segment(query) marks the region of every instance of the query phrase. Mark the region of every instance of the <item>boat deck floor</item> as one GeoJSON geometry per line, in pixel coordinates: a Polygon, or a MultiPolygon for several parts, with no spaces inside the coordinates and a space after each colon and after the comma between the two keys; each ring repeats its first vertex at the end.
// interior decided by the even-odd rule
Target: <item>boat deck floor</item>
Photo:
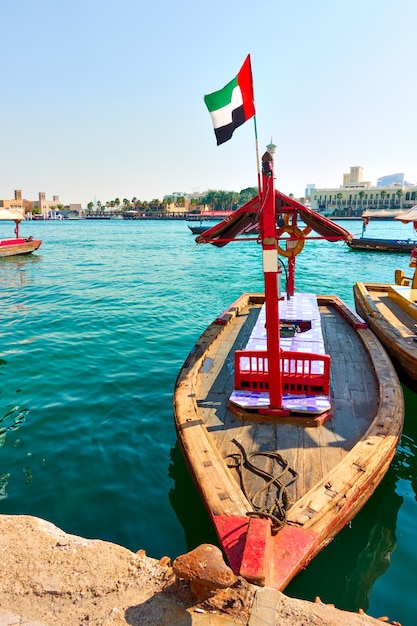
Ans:
{"type": "MultiPolygon", "coordinates": [[[[405,311],[390,297],[386,289],[382,290],[372,285],[366,285],[367,290],[377,311],[384,317],[395,330],[396,334],[408,343],[413,341],[417,331],[417,321],[414,319],[405,311]]],[[[417,351],[417,344],[414,344],[417,351]]]]}
{"type": "MultiPolygon", "coordinates": [[[[319,427],[280,422],[241,421],[227,407],[227,399],[232,392],[234,379],[233,362],[234,351],[245,347],[262,306],[253,304],[233,319],[230,334],[211,345],[199,375],[196,390],[196,400],[202,417],[221,454],[227,461],[235,478],[249,495],[265,500],[269,506],[276,493],[276,486],[266,486],[266,480],[254,472],[242,467],[243,456],[251,453],[268,451],[279,452],[298,476],[294,482],[288,470],[282,475],[282,482],[291,482],[287,489],[290,500],[294,503],[339,463],[368,428],[378,406],[377,387],[374,374],[365,349],[357,333],[331,305],[319,306],[326,352],[331,355],[331,381],[332,417],[319,427]]],[[[255,456],[252,461],[259,467],[272,475],[277,475],[283,469],[274,458],[266,456],[255,456]]]]}

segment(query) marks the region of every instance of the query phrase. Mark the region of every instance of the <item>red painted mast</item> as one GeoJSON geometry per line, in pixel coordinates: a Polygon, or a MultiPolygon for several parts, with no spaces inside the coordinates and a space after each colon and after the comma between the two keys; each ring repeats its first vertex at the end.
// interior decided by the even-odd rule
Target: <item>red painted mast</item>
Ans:
{"type": "Polygon", "coordinates": [[[260,231],[262,239],[264,280],[265,291],[266,327],[269,378],[270,409],[282,409],[282,391],[280,361],[280,345],[279,312],[278,302],[279,294],[278,282],[279,278],[277,242],[276,235],[275,194],[273,163],[273,155],[267,151],[262,158],[262,205],[260,209],[260,231]]]}

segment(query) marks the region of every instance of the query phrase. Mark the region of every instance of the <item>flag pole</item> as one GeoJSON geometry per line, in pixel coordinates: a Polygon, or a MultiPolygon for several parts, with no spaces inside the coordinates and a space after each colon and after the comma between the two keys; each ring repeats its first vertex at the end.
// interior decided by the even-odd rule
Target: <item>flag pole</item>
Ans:
{"type": "Polygon", "coordinates": [[[253,117],[254,121],[255,146],[256,148],[256,156],[257,170],[258,184],[259,208],[261,207],[261,178],[260,163],[259,154],[258,137],[257,128],[256,117],[256,113],[253,117]]]}

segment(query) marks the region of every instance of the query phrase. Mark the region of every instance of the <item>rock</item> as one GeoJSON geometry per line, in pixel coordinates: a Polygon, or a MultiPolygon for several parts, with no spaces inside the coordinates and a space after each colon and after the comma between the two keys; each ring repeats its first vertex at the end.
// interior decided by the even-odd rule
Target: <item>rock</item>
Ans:
{"type": "Polygon", "coordinates": [[[236,583],[238,579],[230,568],[225,563],[220,549],[213,545],[209,544],[202,544],[187,554],[179,556],[173,562],[173,571],[177,577],[190,581],[190,587],[194,596],[199,599],[205,599],[215,595],[220,589],[224,589],[229,587],[236,583]]]}

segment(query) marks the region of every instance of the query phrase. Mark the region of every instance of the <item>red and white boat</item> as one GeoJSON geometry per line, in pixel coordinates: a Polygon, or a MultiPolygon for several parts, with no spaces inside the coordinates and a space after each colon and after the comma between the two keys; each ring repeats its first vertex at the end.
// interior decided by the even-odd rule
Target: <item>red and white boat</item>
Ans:
{"type": "Polygon", "coordinates": [[[262,245],[264,293],[245,293],[208,326],[189,354],[176,381],[174,397],[175,426],[182,452],[217,532],[219,543],[233,571],[254,584],[282,589],[355,516],[383,478],[396,451],[402,429],[404,410],[402,389],[389,357],[365,322],[335,295],[295,292],[295,259],[310,239],[347,240],[349,232],[274,188],[273,155],[267,151],[263,157],[261,193],[226,219],[197,237],[197,243],[209,243],[220,247],[232,241],[255,241],[262,245]],[[281,263],[285,263],[286,289],[280,289],[281,263]]]}
{"type": "Polygon", "coordinates": [[[8,209],[0,208],[0,221],[15,221],[15,238],[0,239],[0,258],[31,253],[39,248],[42,242],[41,240],[36,240],[31,237],[24,238],[19,235],[19,224],[24,218],[24,214],[15,209],[8,209]]]}

